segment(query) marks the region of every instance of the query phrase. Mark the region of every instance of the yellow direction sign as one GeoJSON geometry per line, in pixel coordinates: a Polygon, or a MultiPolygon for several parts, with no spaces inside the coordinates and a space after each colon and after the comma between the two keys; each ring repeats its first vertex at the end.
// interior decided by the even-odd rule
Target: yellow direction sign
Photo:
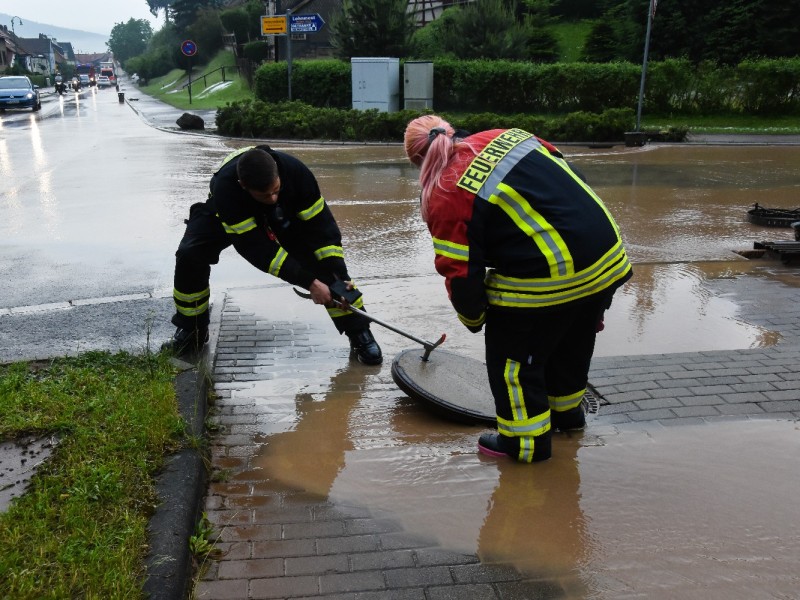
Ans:
{"type": "Polygon", "coordinates": [[[286,34],[287,30],[286,19],[285,15],[280,16],[261,16],[261,36],[272,35],[277,35],[286,34]]]}

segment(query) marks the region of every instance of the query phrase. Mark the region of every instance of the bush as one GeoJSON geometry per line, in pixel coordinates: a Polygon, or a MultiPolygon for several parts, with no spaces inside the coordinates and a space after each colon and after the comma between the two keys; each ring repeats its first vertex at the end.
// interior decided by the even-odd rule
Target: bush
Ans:
{"type": "MultiPolygon", "coordinates": [[[[282,139],[320,139],[340,141],[360,141],[401,142],[407,123],[417,117],[431,111],[405,110],[389,113],[374,110],[358,110],[331,108],[316,108],[300,101],[268,103],[258,99],[231,103],[218,110],[216,121],[219,132],[225,136],[282,139]]],[[[550,119],[530,114],[502,115],[491,113],[481,113],[465,116],[442,114],[454,127],[472,132],[489,129],[519,127],[550,140],[598,142],[621,140],[634,124],[634,109],[612,109],[600,114],[581,112],[550,119]]]]}

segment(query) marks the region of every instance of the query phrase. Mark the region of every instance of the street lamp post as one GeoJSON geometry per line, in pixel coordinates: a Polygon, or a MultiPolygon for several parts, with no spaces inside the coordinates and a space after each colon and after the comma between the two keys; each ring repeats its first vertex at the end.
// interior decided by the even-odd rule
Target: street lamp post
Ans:
{"type": "Polygon", "coordinates": [[[21,19],[17,16],[12,16],[11,21],[12,30],[12,34],[13,34],[15,38],[16,36],[14,28],[14,22],[15,20],[19,23],[18,24],[22,25],[24,24],[21,19]]]}
{"type": "Polygon", "coordinates": [[[646,72],[648,59],[649,47],[652,23],[657,4],[657,0],[650,0],[649,2],[645,41],[643,61],[638,101],[635,132],[640,132],[641,116],[645,83],[646,72]]]}

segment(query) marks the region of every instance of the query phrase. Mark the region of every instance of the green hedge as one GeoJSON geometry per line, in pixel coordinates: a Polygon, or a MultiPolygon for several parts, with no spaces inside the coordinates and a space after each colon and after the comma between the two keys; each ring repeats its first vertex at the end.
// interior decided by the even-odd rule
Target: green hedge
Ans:
{"type": "MultiPolygon", "coordinates": [[[[578,112],[600,113],[613,108],[633,108],[637,106],[642,66],[630,63],[573,63],[539,64],[517,61],[505,61],[441,59],[434,61],[434,83],[433,102],[437,111],[555,114],[578,112]]],[[[649,63],[647,74],[643,107],[647,114],[674,115],[708,114],[712,113],[780,115],[800,114],[800,58],[746,61],[732,68],[704,62],[696,66],[686,60],[676,59],[649,63]]],[[[317,107],[349,108],[352,104],[350,64],[341,60],[294,60],[292,75],[292,98],[317,107]]],[[[257,98],[269,102],[281,102],[288,99],[287,63],[268,63],[258,68],[255,77],[254,91],[257,98]]]]}
{"type": "MultiPolygon", "coordinates": [[[[407,123],[416,117],[431,111],[405,110],[390,113],[373,110],[359,110],[332,108],[316,108],[300,101],[269,103],[259,100],[248,100],[231,103],[217,111],[216,121],[218,132],[228,136],[252,138],[309,140],[401,142],[407,123]]],[[[492,113],[477,113],[466,115],[451,115],[446,112],[440,114],[455,127],[472,132],[495,128],[519,127],[550,140],[597,142],[617,141],[624,139],[624,132],[632,130],[635,122],[633,109],[613,109],[600,113],[577,112],[554,118],[548,118],[526,113],[503,115],[492,113]]],[[[686,131],[671,133],[674,142],[683,139],[686,131]]]]}

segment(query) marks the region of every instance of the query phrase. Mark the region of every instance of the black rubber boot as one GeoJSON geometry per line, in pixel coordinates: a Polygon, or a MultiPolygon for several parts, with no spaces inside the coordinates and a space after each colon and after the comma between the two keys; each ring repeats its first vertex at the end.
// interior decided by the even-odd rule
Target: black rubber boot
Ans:
{"type": "Polygon", "coordinates": [[[539,436],[534,436],[533,453],[530,461],[520,456],[519,443],[519,438],[513,438],[501,435],[497,433],[486,433],[481,435],[479,439],[478,446],[479,452],[489,456],[498,457],[508,457],[521,462],[540,462],[551,458],[552,449],[551,436],[550,430],[539,436]]]}
{"type": "Polygon", "coordinates": [[[171,352],[178,356],[201,351],[203,347],[210,337],[207,329],[185,329],[178,327],[172,339],[162,345],[162,350],[166,350],[171,352]]]}
{"type": "Polygon", "coordinates": [[[355,333],[347,334],[350,340],[351,353],[355,355],[359,362],[369,365],[377,365],[382,363],[382,353],[380,348],[369,329],[365,329],[355,333]]]}
{"type": "Polygon", "coordinates": [[[569,410],[561,412],[555,411],[551,411],[551,421],[552,427],[561,431],[575,431],[584,430],[586,423],[586,415],[582,404],[569,410]]]}

